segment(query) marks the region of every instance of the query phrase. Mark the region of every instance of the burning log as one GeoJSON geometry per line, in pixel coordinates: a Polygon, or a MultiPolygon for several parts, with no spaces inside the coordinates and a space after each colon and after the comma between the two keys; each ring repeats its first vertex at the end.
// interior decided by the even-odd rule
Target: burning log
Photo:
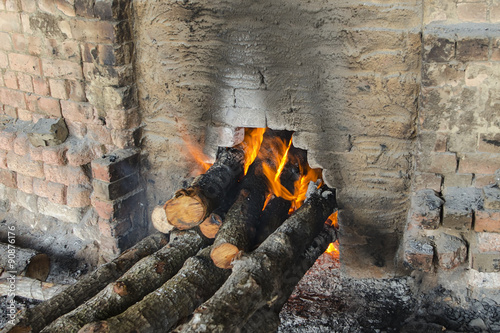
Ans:
{"type": "Polygon", "coordinates": [[[73,285],[67,288],[47,301],[40,304],[31,309],[27,309],[25,314],[20,319],[17,325],[6,331],[12,333],[16,332],[29,331],[37,333],[44,327],[59,317],[72,310],[92,297],[105,287],[109,283],[115,280],[141,259],[155,252],[165,245],[168,239],[168,235],[157,233],[144,239],[112,261],[106,264],[101,266],[91,274],[81,279],[73,285]]]}
{"type": "Polygon", "coordinates": [[[81,329],[80,333],[98,332],[103,333],[129,333],[166,332],[176,325],[178,321],[190,315],[194,309],[211,296],[222,285],[229,275],[231,271],[217,268],[210,258],[211,247],[207,247],[194,256],[188,259],[182,268],[175,276],[145,298],[122,313],[105,321],[88,324],[81,329]]]}
{"type": "MultiPolygon", "coordinates": [[[[26,298],[44,301],[48,300],[68,287],[68,285],[57,284],[45,282],[35,279],[27,277],[21,276],[15,276],[15,292],[16,296],[20,296],[26,298]]],[[[0,296],[8,295],[11,290],[10,281],[2,276],[0,279],[0,296]]]]}
{"type": "Polygon", "coordinates": [[[280,324],[279,314],[282,308],[292,293],[299,281],[312,266],[319,256],[325,252],[329,244],[337,240],[337,235],[335,229],[331,226],[325,224],[321,233],[316,237],[312,243],[299,258],[293,266],[288,269],[281,279],[284,283],[278,294],[273,300],[271,304],[267,304],[255,312],[244,325],[241,330],[242,333],[253,333],[255,332],[270,333],[276,332],[280,324]]]}
{"type": "MultiPolygon", "coordinates": [[[[242,175],[245,161],[245,154],[243,144],[232,148],[220,148],[215,162],[208,170],[205,174],[198,176],[188,188],[177,191],[174,197],[165,203],[164,207],[167,218],[165,222],[181,230],[191,228],[200,224],[219,204],[224,195],[237,181],[242,175]]],[[[170,226],[165,226],[158,221],[159,228],[156,223],[154,226],[160,230],[169,230],[170,226]]]]}
{"type": "Polygon", "coordinates": [[[50,260],[48,256],[35,250],[22,248],[9,244],[0,243],[0,275],[5,271],[12,271],[17,273],[15,274],[21,274],[27,277],[37,279],[44,282],[48,276],[50,269],[50,260]]]}
{"type": "Polygon", "coordinates": [[[322,229],[324,222],[336,207],[335,194],[333,190],[323,187],[314,190],[301,208],[300,208],[290,217],[253,252],[234,262],[233,272],[221,288],[206,302],[199,307],[195,312],[192,319],[186,324],[178,328],[177,332],[230,332],[240,329],[251,316],[260,308],[273,300],[284,285],[281,279],[287,270],[297,259],[322,229]]]}
{"type": "Polygon", "coordinates": [[[85,324],[110,317],[118,314],[124,311],[130,306],[141,300],[145,296],[159,287],[177,273],[187,259],[208,245],[208,240],[193,229],[184,231],[175,231],[170,234],[170,240],[168,244],[154,253],[142,259],[129,269],[124,275],[114,282],[109,284],[95,296],[71,312],[61,317],[42,330],[42,332],[54,333],[58,332],[62,333],[77,332],[85,324]]]}

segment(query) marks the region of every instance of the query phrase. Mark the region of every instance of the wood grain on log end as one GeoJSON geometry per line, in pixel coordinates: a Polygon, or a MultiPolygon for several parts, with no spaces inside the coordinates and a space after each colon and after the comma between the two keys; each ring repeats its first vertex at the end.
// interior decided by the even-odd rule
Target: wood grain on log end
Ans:
{"type": "Polygon", "coordinates": [[[210,255],[215,265],[220,268],[227,269],[232,268],[232,262],[235,257],[240,253],[240,249],[234,245],[229,243],[224,243],[216,247],[213,248],[210,255]]]}
{"type": "Polygon", "coordinates": [[[155,229],[163,233],[168,233],[175,227],[168,223],[168,222],[165,210],[163,206],[156,206],[153,211],[151,216],[151,220],[153,225],[155,229]]]}
{"type": "Polygon", "coordinates": [[[127,287],[125,283],[121,281],[119,281],[115,283],[113,287],[113,291],[120,296],[124,296],[128,295],[127,287]]]}
{"type": "Polygon", "coordinates": [[[165,203],[165,210],[167,222],[181,230],[184,230],[192,228],[200,224],[203,220],[206,214],[207,209],[201,198],[196,195],[191,196],[180,196],[170,200],[165,203]]]}
{"type": "Polygon", "coordinates": [[[218,232],[223,222],[221,216],[217,214],[212,213],[199,225],[201,233],[210,239],[214,239],[218,232]]]}
{"type": "Polygon", "coordinates": [[[11,333],[27,333],[32,332],[32,328],[29,326],[15,326],[8,332],[11,333]]]}
{"type": "Polygon", "coordinates": [[[25,276],[36,279],[41,281],[45,281],[49,275],[50,267],[50,259],[48,255],[40,253],[31,258],[30,262],[26,269],[25,276]]]}

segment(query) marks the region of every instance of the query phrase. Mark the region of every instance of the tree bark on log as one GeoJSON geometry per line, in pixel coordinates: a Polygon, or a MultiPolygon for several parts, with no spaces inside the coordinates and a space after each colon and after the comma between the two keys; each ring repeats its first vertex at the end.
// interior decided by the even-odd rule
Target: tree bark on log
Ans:
{"type": "Polygon", "coordinates": [[[261,161],[256,161],[250,168],[248,173],[241,183],[241,189],[237,200],[229,210],[226,215],[225,220],[216,237],[213,246],[211,257],[217,267],[228,269],[232,267],[231,263],[233,259],[241,251],[249,251],[254,244],[257,226],[259,222],[268,189],[265,177],[257,170],[261,161]]]}
{"type": "Polygon", "coordinates": [[[114,316],[124,311],[130,306],[141,300],[145,296],[159,287],[178,272],[188,258],[195,255],[201,249],[209,245],[209,240],[200,234],[196,229],[183,231],[172,231],[169,243],[161,249],[142,259],[133,266],[122,276],[114,282],[109,284],[95,296],[74,310],[59,318],[43,329],[41,333],[77,333],[85,324],[114,316]]]}
{"type": "Polygon", "coordinates": [[[238,179],[242,176],[245,159],[244,147],[241,144],[232,148],[219,148],[218,156],[214,164],[210,167],[206,173],[197,177],[190,186],[186,189],[179,190],[172,199],[166,202],[164,207],[166,214],[168,223],[182,230],[191,228],[200,224],[221,202],[228,190],[237,183],[238,179]]]}
{"type": "Polygon", "coordinates": [[[37,279],[44,282],[47,278],[50,270],[50,260],[48,256],[35,250],[22,248],[11,244],[0,243],[0,275],[5,271],[9,271],[16,272],[15,275],[22,275],[31,278],[37,279]]]}
{"type": "Polygon", "coordinates": [[[314,190],[304,204],[290,217],[253,252],[234,262],[233,272],[221,288],[206,302],[197,309],[189,322],[180,328],[178,332],[231,332],[241,328],[254,312],[274,299],[279,296],[279,290],[284,286],[281,279],[286,271],[305,250],[308,245],[322,230],[324,222],[336,207],[335,194],[334,190],[323,187],[314,190]]]}
{"type": "MultiPolygon", "coordinates": [[[[48,300],[68,287],[68,285],[64,285],[51,283],[40,281],[40,280],[22,276],[15,276],[15,296],[20,296],[26,298],[44,301],[48,300]]],[[[0,278],[0,296],[4,296],[11,292],[10,288],[10,284],[5,275],[0,278]]]]}
{"type": "Polygon", "coordinates": [[[298,283],[315,262],[319,256],[325,252],[329,244],[337,240],[337,235],[334,228],[325,224],[321,233],[316,237],[312,243],[298,259],[296,263],[286,271],[282,278],[283,284],[276,299],[270,304],[265,305],[254,313],[241,329],[241,333],[252,333],[256,332],[267,333],[271,333],[276,332],[280,324],[280,319],[279,314],[282,308],[289,298],[298,283]]]}
{"type": "Polygon", "coordinates": [[[215,267],[210,257],[211,247],[207,247],[194,256],[188,259],[180,271],[172,278],[155,291],[146,296],[143,300],[128,308],[125,312],[104,321],[88,324],[81,329],[79,333],[97,332],[102,333],[151,333],[168,331],[184,318],[190,315],[197,306],[213,295],[218,288],[222,285],[229,275],[231,271],[215,267]]]}
{"type": "Polygon", "coordinates": [[[167,244],[168,235],[157,233],[145,238],[112,261],[99,267],[94,272],[80,280],[49,300],[38,305],[31,309],[27,309],[24,315],[20,317],[18,324],[12,328],[6,328],[5,332],[18,332],[24,329],[32,332],[37,333],[47,325],[59,317],[72,310],[92,297],[105,287],[109,283],[115,280],[142,258],[147,256],[155,252],[167,244]]]}

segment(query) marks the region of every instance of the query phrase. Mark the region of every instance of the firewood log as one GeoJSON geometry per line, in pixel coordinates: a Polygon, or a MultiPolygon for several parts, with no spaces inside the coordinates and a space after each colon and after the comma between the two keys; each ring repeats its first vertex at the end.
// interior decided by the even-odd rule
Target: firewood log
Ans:
{"type": "Polygon", "coordinates": [[[207,299],[222,285],[229,275],[231,271],[215,267],[210,257],[211,247],[207,247],[194,256],[188,259],[177,274],[155,291],[146,296],[143,300],[135,304],[122,313],[104,321],[92,323],[84,326],[78,333],[98,332],[103,333],[145,333],[166,332],[176,325],[178,321],[192,313],[194,309],[207,299]]]}
{"type": "Polygon", "coordinates": [[[327,187],[323,187],[313,191],[305,203],[254,251],[247,255],[242,256],[239,260],[235,260],[232,273],[221,288],[206,302],[197,309],[190,321],[178,329],[179,332],[230,332],[240,329],[255,311],[275,299],[283,285],[282,277],[287,270],[304,251],[308,245],[322,230],[324,222],[336,207],[335,192],[327,187]]]}
{"type": "Polygon", "coordinates": [[[286,219],[291,206],[291,202],[280,197],[272,198],[264,210],[261,218],[263,222],[258,225],[255,244],[260,244],[282,224],[286,219]]]}
{"type": "Polygon", "coordinates": [[[258,171],[260,161],[256,161],[250,168],[247,174],[241,182],[241,189],[237,200],[227,213],[224,221],[215,239],[211,255],[211,257],[217,267],[228,269],[232,267],[231,262],[241,251],[249,251],[253,245],[255,240],[256,229],[259,222],[268,189],[265,177],[258,171]]]}
{"type": "MultiPolygon", "coordinates": [[[[15,276],[15,295],[21,297],[43,301],[48,300],[68,287],[68,285],[57,284],[53,283],[45,282],[35,279],[23,276],[15,276]]],[[[8,295],[10,291],[10,281],[7,279],[8,275],[4,274],[0,279],[0,296],[8,295]]]]}
{"type": "MultiPolygon", "coordinates": [[[[245,157],[244,148],[241,144],[232,148],[220,148],[215,162],[208,170],[205,174],[198,176],[188,188],[177,191],[174,197],[165,203],[164,208],[167,218],[165,222],[181,230],[191,228],[200,224],[220,203],[225,194],[230,188],[236,184],[238,179],[242,176],[245,157]]],[[[161,226],[159,230],[168,230],[169,226],[161,226]]]]}
{"type": "Polygon", "coordinates": [[[209,240],[194,229],[182,231],[177,230],[170,233],[170,240],[168,244],[154,253],[142,259],[133,266],[122,276],[114,282],[109,284],[95,296],[74,310],[61,317],[43,329],[41,333],[64,333],[77,332],[85,324],[110,317],[118,314],[124,311],[130,306],[141,300],[144,296],[156,289],[177,273],[187,259],[209,244],[209,240]]]}
{"type": "Polygon", "coordinates": [[[256,332],[267,333],[272,333],[276,332],[280,324],[279,314],[283,306],[286,302],[301,279],[312,266],[320,255],[324,253],[330,243],[337,240],[337,235],[334,228],[325,224],[321,233],[316,237],[312,243],[298,259],[295,264],[290,267],[285,273],[282,278],[283,284],[277,296],[271,303],[265,305],[254,313],[241,329],[241,333],[252,333],[256,332]]]}
{"type": "Polygon", "coordinates": [[[49,300],[27,310],[25,314],[21,316],[17,325],[11,328],[9,327],[4,331],[11,332],[19,332],[23,330],[30,330],[34,333],[38,333],[44,327],[59,317],[72,310],[92,297],[105,287],[109,283],[115,280],[141,259],[157,251],[167,243],[168,235],[157,233],[143,239],[131,248],[112,261],[101,266],[91,274],[82,278],[77,282],[49,300]]]}
{"type": "Polygon", "coordinates": [[[41,281],[45,281],[50,271],[50,260],[48,256],[35,250],[23,248],[10,244],[0,243],[0,275],[5,271],[15,272],[15,275],[22,275],[31,278],[37,279],[41,281]]]}

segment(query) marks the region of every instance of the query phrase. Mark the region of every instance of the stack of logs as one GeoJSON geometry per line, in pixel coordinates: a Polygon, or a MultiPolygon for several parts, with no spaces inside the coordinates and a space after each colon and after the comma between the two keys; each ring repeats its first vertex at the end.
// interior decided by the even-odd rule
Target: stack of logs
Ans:
{"type": "MultiPolygon", "coordinates": [[[[155,209],[152,218],[154,225],[161,232],[146,238],[120,256],[46,302],[26,311],[15,327],[8,328],[1,332],[115,332],[119,333],[134,332],[275,332],[279,324],[279,312],[300,279],[336,237],[334,227],[324,223],[336,208],[335,191],[313,183],[309,184],[307,199],[299,209],[289,216],[291,201],[271,195],[267,179],[263,176],[262,165],[276,162],[268,161],[260,153],[247,170],[249,143],[246,141],[232,148],[220,148],[215,162],[206,173],[196,178],[188,188],[180,190],[163,206],[155,209]]],[[[283,185],[292,189],[297,177],[297,163],[287,163],[281,175],[283,185]]],[[[292,147],[299,160],[306,161],[300,150],[292,147]]]]}

